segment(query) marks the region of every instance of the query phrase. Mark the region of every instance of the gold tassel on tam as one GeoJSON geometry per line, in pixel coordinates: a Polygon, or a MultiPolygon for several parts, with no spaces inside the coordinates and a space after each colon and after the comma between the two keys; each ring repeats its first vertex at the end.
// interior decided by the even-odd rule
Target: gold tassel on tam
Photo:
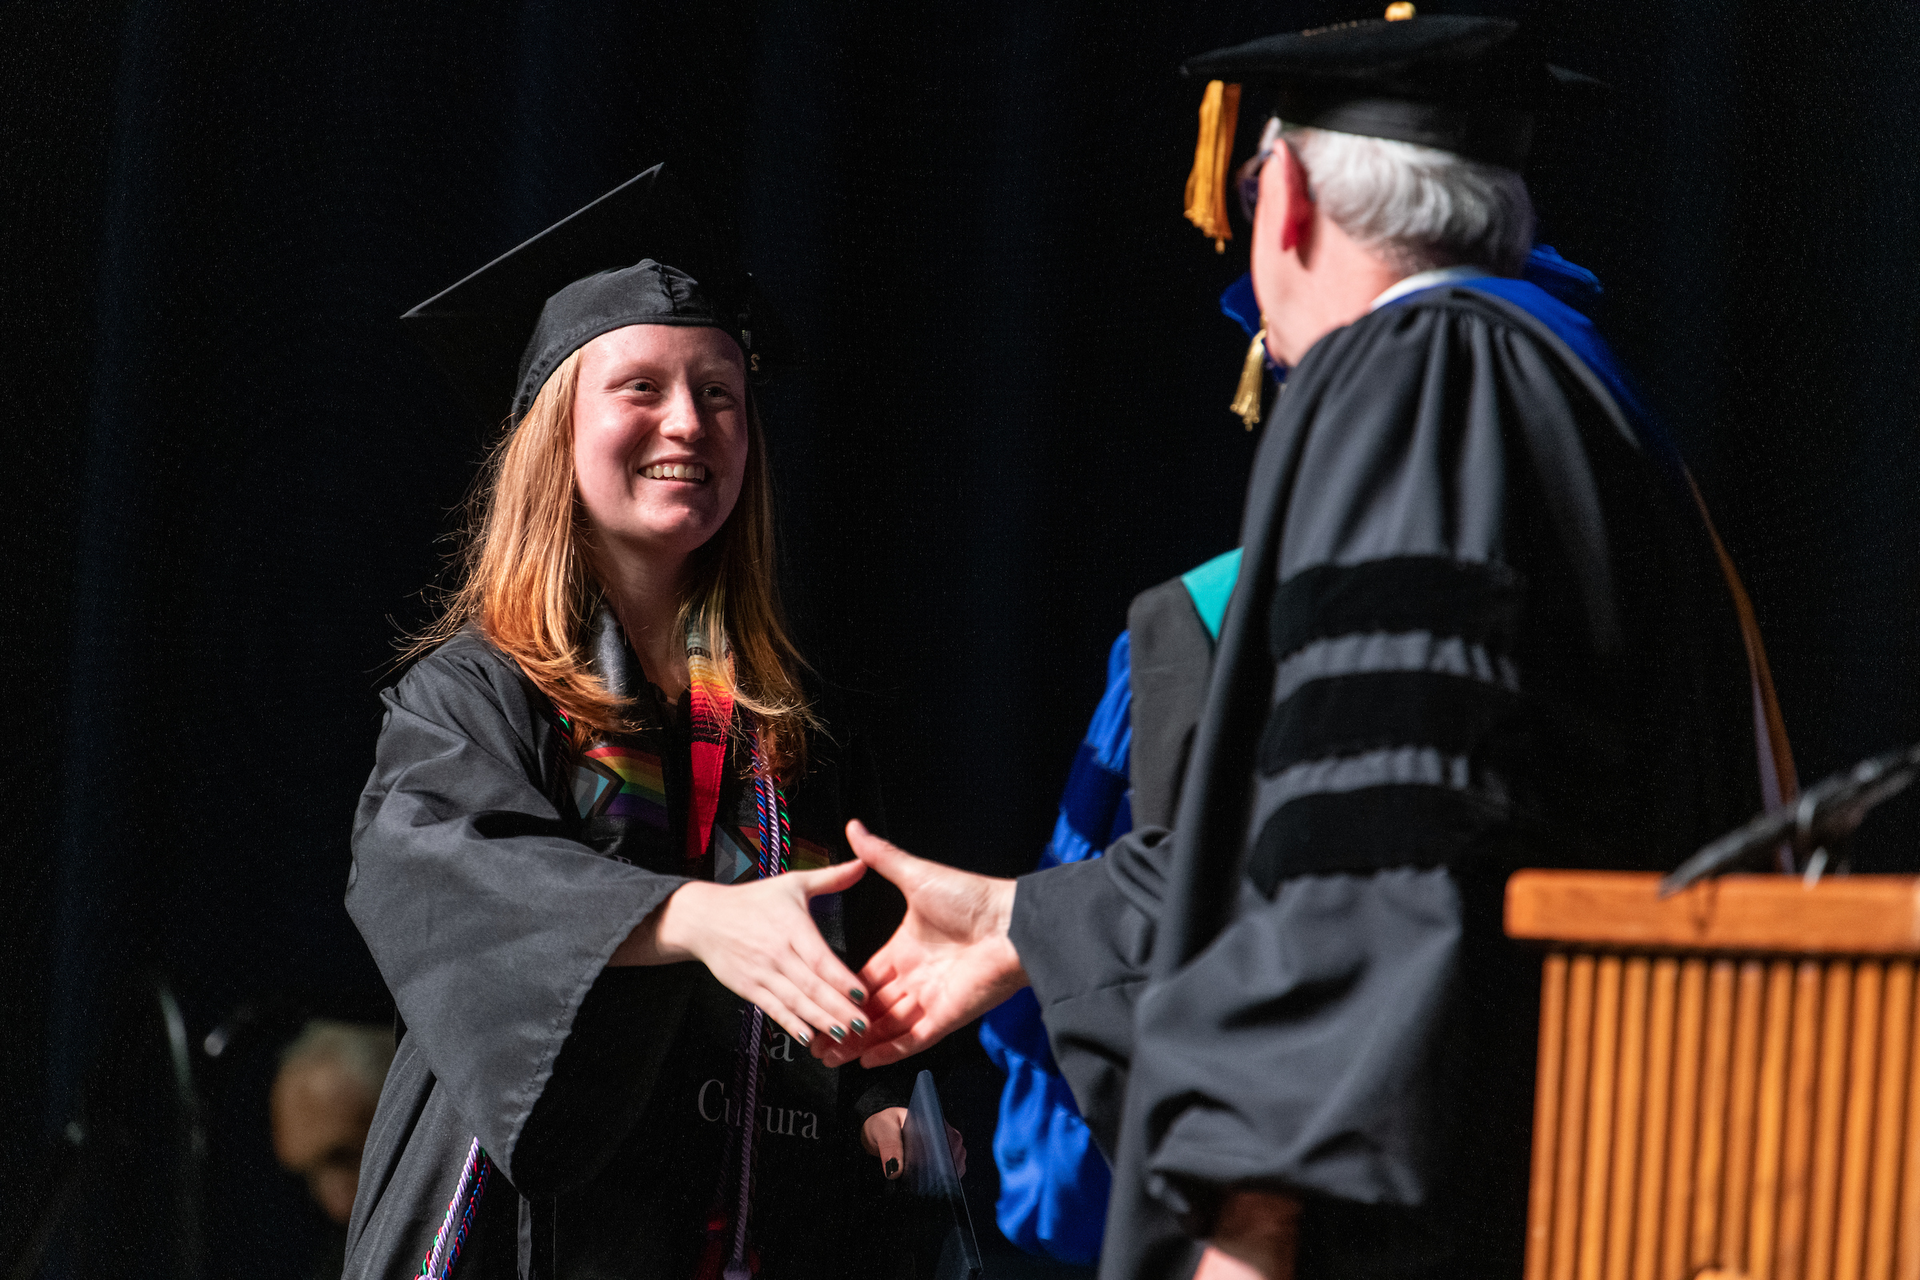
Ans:
{"type": "Polygon", "coordinates": [[[1186,184],[1186,217],[1202,232],[1215,240],[1216,252],[1224,252],[1225,241],[1231,238],[1226,205],[1227,170],[1236,131],[1241,86],[1215,80],[1208,83],[1199,112],[1199,128],[1194,163],[1186,184]]]}
{"type": "Polygon", "coordinates": [[[1265,326],[1253,339],[1247,352],[1236,394],[1228,409],[1241,418],[1247,430],[1251,431],[1259,423],[1262,407],[1262,399],[1266,375],[1265,326]]]}

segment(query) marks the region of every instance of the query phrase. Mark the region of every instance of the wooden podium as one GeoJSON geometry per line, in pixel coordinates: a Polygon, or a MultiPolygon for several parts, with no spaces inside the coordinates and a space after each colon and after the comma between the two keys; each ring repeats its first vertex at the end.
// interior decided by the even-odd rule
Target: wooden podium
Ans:
{"type": "Polygon", "coordinates": [[[1836,876],[1809,888],[1796,876],[1744,875],[1712,880],[1662,902],[1652,874],[1523,871],[1506,887],[1507,934],[1545,944],[1525,1280],[1691,1280],[1702,1275],[1770,1280],[1920,1280],[1920,1020],[1915,1013],[1915,962],[1920,956],[1920,877],[1836,876]]]}

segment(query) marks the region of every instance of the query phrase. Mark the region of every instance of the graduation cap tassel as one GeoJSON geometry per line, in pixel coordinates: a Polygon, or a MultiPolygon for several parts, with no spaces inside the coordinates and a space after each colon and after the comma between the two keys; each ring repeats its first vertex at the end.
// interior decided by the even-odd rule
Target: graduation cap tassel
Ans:
{"type": "Polygon", "coordinates": [[[1264,325],[1250,344],[1243,366],[1236,394],[1228,409],[1240,417],[1248,431],[1254,430],[1260,419],[1266,370],[1266,352],[1264,346],[1266,331],[1264,325]]]}
{"type": "Polygon", "coordinates": [[[1199,128],[1194,163],[1186,184],[1186,218],[1205,234],[1214,239],[1217,252],[1224,252],[1225,241],[1232,237],[1226,207],[1227,170],[1237,126],[1240,86],[1216,80],[1208,83],[1199,112],[1199,128]]]}

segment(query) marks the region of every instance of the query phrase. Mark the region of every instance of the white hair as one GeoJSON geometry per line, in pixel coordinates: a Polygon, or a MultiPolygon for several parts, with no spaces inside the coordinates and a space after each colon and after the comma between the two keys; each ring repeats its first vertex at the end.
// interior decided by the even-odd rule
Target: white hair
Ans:
{"type": "Polygon", "coordinates": [[[306,1023],[298,1037],[281,1052],[282,1069],[296,1063],[329,1062],[339,1065],[374,1098],[378,1097],[396,1051],[393,1033],[389,1027],[313,1018],[306,1023]]]}
{"type": "Polygon", "coordinates": [[[1285,138],[1307,175],[1311,197],[1344,232],[1400,269],[1410,273],[1455,265],[1484,266],[1502,275],[1517,275],[1531,250],[1536,217],[1522,176],[1514,170],[1434,148],[1399,141],[1306,127],[1285,126],[1273,121],[1268,132],[1285,138]]]}

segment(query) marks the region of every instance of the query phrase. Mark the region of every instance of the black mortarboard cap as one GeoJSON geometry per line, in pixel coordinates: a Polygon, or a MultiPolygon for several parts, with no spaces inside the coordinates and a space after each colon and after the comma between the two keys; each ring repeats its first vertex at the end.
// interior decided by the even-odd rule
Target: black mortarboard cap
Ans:
{"type": "Polygon", "coordinates": [[[1181,68],[1189,76],[1272,89],[1273,111],[1288,123],[1415,143],[1518,169],[1525,161],[1536,113],[1553,105],[1570,85],[1595,81],[1548,65],[1516,21],[1504,18],[1456,15],[1361,20],[1270,36],[1191,57],[1181,68]]]}
{"type": "Polygon", "coordinates": [[[635,323],[714,327],[731,334],[747,354],[750,371],[760,372],[764,335],[755,330],[752,280],[733,264],[687,194],[662,165],[657,164],[405,313],[403,322],[435,356],[450,378],[491,418],[509,410],[515,420],[525,411],[546,379],[567,356],[598,335],[635,323]]]}
{"type": "Polygon", "coordinates": [[[1216,239],[1228,239],[1221,196],[1240,90],[1268,94],[1269,111],[1290,124],[1416,143],[1518,170],[1525,163],[1537,115],[1576,91],[1598,88],[1599,81],[1548,64],[1517,22],[1504,18],[1458,15],[1415,15],[1412,3],[1389,5],[1386,17],[1345,22],[1266,37],[1197,55],[1182,65],[1183,75],[1222,83],[1224,92],[1209,86],[1194,177],[1188,184],[1189,217],[1216,239]]]}

